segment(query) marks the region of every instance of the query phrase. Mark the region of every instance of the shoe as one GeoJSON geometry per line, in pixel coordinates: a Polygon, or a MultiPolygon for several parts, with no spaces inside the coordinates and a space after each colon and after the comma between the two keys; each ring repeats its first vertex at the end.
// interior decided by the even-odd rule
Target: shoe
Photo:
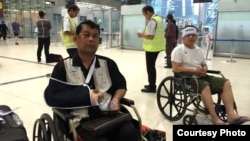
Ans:
{"type": "Polygon", "coordinates": [[[144,88],[149,88],[149,85],[144,85],[144,88]]]}
{"type": "Polygon", "coordinates": [[[240,117],[233,121],[228,124],[231,125],[240,125],[250,120],[245,116],[240,116],[240,117]]]}
{"type": "Polygon", "coordinates": [[[165,66],[163,67],[165,68],[172,68],[172,66],[167,66],[169,65],[165,66]]]}
{"type": "Polygon", "coordinates": [[[155,93],[156,91],[157,90],[149,87],[147,88],[145,88],[141,89],[141,92],[150,93],[155,93]]]}
{"type": "Polygon", "coordinates": [[[38,60],[38,63],[42,62],[41,61],[40,57],[38,60]]]}
{"type": "Polygon", "coordinates": [[[19,43],[15,43],[15,45],[19,45],[19,43]]]}

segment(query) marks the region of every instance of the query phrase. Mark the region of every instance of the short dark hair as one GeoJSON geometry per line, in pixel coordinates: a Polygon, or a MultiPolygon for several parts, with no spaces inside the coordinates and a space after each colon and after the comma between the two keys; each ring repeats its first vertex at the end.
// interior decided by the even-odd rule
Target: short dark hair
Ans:
{"type": "Polygon", "coordinates": [[[45,14],[43,11],[39,11],[39,17],[43,18],[45,14]]]}
{"type": "Polygon", "coordinates": [[[167,19],[169,19],[173,21],[173,16],[170,12],[167,16],[167,19]]]}
{"type": "Polygon", "coordinates": [[[80,10],[78,6],[76,5],[71,5],[70,7],[69,5],[67,12],[68,10],[68,12],[72,10],[75,11],[79,11],[80,10]]]}
{"type": "Polygon", "coordinates": [[[154,8],[152,6],[148,5],[147,5],[143,7],[142,11],[145,12],[149,11],[150,12],[154,13],[154,8]]]}
{"type": "Polygon", "coordinates": [[[79,35],[79,33],[80,33],[82,29],[82,25],[87,25],[91,27],[93,29],[97,29],[100,35],[100,26],[94,22],[90,20],[88,20],[81,22],[76,28],[76,34],[79,35]]]}

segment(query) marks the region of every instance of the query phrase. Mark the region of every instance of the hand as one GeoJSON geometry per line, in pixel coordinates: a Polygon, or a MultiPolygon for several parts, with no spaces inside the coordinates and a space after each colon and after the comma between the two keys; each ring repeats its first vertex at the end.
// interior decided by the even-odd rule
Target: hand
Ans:
{"type": "Polygon", "coordinates": [[[113,98],[110,102],[110,111],[116,111],[120,110],[120,103],[118,98],[113,98]]]}
{"type": "Polygon", "coordinates": [[[195,72],[194,70],[195,74],[196,74],[200,76],[205,76],[207,72],[208,71],[204,68],[202,67],[199,67],[195,68],[195,72]]]}
{"type": "Polygon", "coordinates": [[[91,93],[91,101],[92,105],[98,105],[100,102],[101,101],[104,99],[104,94],[101,92],[97,90],[92,90],[91,93]]]}
{"type": "Polygon", "coordinates": [[[137,35],[139,38],[143,37],[143,33],[137,33],[137,35]]]}

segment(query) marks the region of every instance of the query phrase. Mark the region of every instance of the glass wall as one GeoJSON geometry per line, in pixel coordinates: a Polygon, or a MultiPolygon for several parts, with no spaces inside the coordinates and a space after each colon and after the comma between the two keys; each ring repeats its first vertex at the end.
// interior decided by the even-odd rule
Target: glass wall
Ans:
{"type": "Polygon", "coordinates": [[[244,57],[244,55],[248,55],[249,58],[250,50],[250,40],[249,42],[250,36],[250,27],[249,29],[250,21],[250,12],[248,11],[241,11],[243,12],[237,11],[239,12],[219,12],[218,19],[217,32],[216,39],[218,40],[216,43],[215,54],[230,54],[232,49],[233,49],[234,54],[237,55],[238,53],[238,57],[244,57]],[[235,39],[234,44],[231,40],[235,39]]]}

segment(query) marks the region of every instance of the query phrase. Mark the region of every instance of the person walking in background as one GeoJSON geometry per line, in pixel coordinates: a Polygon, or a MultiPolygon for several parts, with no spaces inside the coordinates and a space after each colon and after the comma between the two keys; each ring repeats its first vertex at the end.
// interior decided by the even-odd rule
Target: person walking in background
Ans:
{"type": "Polygon", "coordinates": [[[163,19],[159,16],[154,14],[154,10],[152,6],[145,6],[144,8],[143,6],[142,12],[147,21],[147,24],[143,33],[137,33],[137,36],[141,38],[143,38],[143,49],[145,50],[146,60],[146,65],[148,77],[148,85],[145,85],[143,89],[140,90],[143,92],[148,92],[152,93],[156,92],[156,72],[155,63],[159,52],[163,51],[165,47],[164,38],[164,32],[163,19]]]}
{"type": "Polygon", "coordinates": [[[43,11],[39,11],[39,18],[41,18],[37,21],[36,25],[37,23],[37,30],[38,40],[37,57],[37,61],[40,62],[41,62],[41,53],[44,47],[44,51],[46,62],[46,64],[49,59],[49,55],[50,39],[50,29],[52,28],[51,23],[49,20],[44,18],[45,13],[43,11]]]}
{"type": "Polygon", "coordinates": [[[172,14],[168,14],[166,19],[167,25],[167,26],[165,30],[166,45],[165,49],[166,55],[165,59],[166,57],[166,63],[168,65],[164,67],[166,68],[172,68],[171,59],[171,53],[173,49],[173,45],[176,40],[176,26],[173,21],[174,19],[173,20],[173,16],[172,14]]]}
{"type": "Polygon", "coordinates": [[[6,40],[7,35],[7,31],[9,31],[8,27],[7,26],[3,20],[0,25],[0,40],[2,36],[4,41],[5,40],[6,40]]]}
{"type": "Polygon", "coordinates": [[[19,45],[19,34],[21,29],[21,25],[17,22],[17,18],[14,18],[14,22],[12,22],[11,27],[12,25],[12,29],[15,39],[15,45],[19,45]]]}
{"type": "Polygon", "coordinates": [[[68,7],[67,13],[64,17],[63,19],[62,30],[62,40],[63,44],[67,49],[67,53],[68,53],[70,58],[72,58],[77,52],[77,47],[73,40],[73,37],[75,34],[76,27],[77,23],[72,19],[76,17],[77,17],[78,14],[80,10],[78,6],[74,5],[68,7]]]}

